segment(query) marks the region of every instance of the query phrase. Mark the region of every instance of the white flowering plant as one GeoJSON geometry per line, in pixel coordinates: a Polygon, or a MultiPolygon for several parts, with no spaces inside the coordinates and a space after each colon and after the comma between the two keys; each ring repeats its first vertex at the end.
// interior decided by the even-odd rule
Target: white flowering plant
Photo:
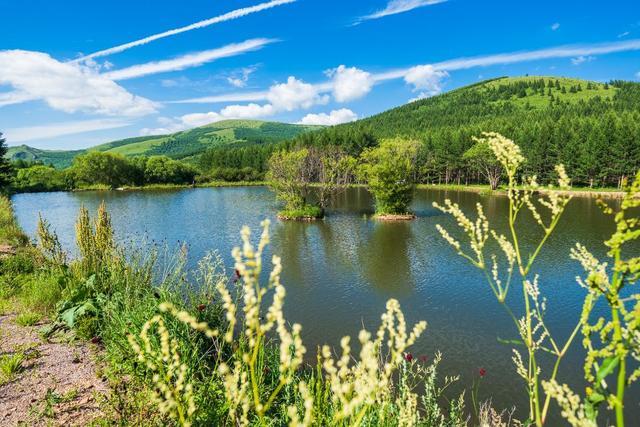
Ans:
{"type": "Polygon", "coordinates": [[[640,376],[640,369],[627,373],[629,359],[640,360],[640,298],[637,292],[626,298],[622,298],[622,290],[634,285],[640,277],[640,256],[623,257],[623,249],[628,250],[629,243],[640,239],[640,220],[632,210],[640,205],[640,173],[628,189],[618,212],[601,202],[605,213],[615,216],[616,230],[606,244],[610,249],[607,255],[613,259],[613,268],[595,258],[585,247],[579,244],[571,251],[571,257],[579,261],[587,273],[586,279],[578,278],[578,282],[586,292],[582,312],[567,339],[561,343],[556,339],[545,322],[546,299],[542,296],[539,276],[531,273],[535,261],[557,225],[567,204],[571,198],[568,191],[570,181],[562,165],[557,165],[558,187],[544,188],[537,184],[535,176],[519,180],[519,169],[524,160],[519,147],[512,141],[497,133],[486,133],[476,141],[488,144],[507,175],[508,217],[508,236],[501,235],[492,230],[480,204],[477,205],[477,220],[471,221],[458,206],[447,199],[443,205],[434,202],[434,207],[453,216],[468,239],[468,245],[464,246],[441,226],[437,226],[443,238],[462,256],[483,272],[496,299],[505,307],[520,336],[519,344],[527,349],[524,357],[517,348],[513,348],[513,360],[518,375],[526,382],[529,398],[529,423],[541,426],[545,424],[551,399],[556,399],[562,414],[572,426],[589,427],[597,425],[598,406],[605,402],[615,411],[617,427],[624,426],[624,393],[626,388],[640,376]],[[561,362],[579,332],[583,334],[583,344],[587,352],[584,365],[586,380],[591,384],[583,400],[565,384],[561,386],[556,380],[561,362]],[[518,232],[518,218],[526,209],[543,232],[531,253],[525,256],[518,232]],[[510,287],[515,277],[519,280],[523,298],[524,314],[516,315],[506,302],[510,287]],[[592,321],[594,307],[598,299],[605,299],[611,310],[610,319],[599,318],[592,321]],[[555,358],[552,371],[544,376],[538,359],[542,352],[555,358]],[[487,242],[491,236],[496,242],[505,261],[500,264],[496,253],[488,253],[487,242]],[[608,386],[607,378],[616,374],[615,388],[608,386]],[[540,207],[548,211],[545,215],[540,207]]]}
{"type": "Polygon", "coordinates": [[[550,354],[555,358],[554,368],[547,378],[552,381],[556,378],[560,363],[580,329],[580,321],[576,325],[567,340],[561,344],[555,339],[545,322],[546,301],[541,295],[538,275],[532,275],[532,268],[538,256],[555,229],[571,196],[567,192],[570,181],[562,165],[555,166],[558,179],[557,187],[550,186],[545,189],[538,184],[535,176],[519,180],[519,169],[525,160],[519,147],[511,140],[497,133],[484,133],[481,138],[476,138],[477,142],[488,145],[501,165],[507,177],[508,217],[509,232],[505,236],[492,229],[480,203],[477,204],[477,216],[475,221],[467,217],[457,204],[447,199],[443,205],[434,202],[434,207],[454,217],[459,227],[467,237],[468,243],[465,247],[445,229],[441,225],[436,225],[443,238],[453,247],[456,252],[482,271],[492,292],[511,318],[520,336],[518,347],[523,346],[526,350],[526,358],[514,346],[512,359],[516,367],[516,372],[525,382],[529,396],[529,422],[541,427],[546,422],[551,396],[541,396],[541,382],[542,374],[538,359],[540,351],[550,354]],[[541,238],[534,246],[534,250],[527,255],[523,251],[523,247],[517,230],[520,218],[524,211],[528,211],[542,232],[541,238]],[[507,297],[515,279],[519,281],[519,285],[522,290],[524,312],[518,316],[507,303],[507,297]],[[490,252],[487,243],[492,238],[500,251],[496,253],[490,252]],[[558,188],[564,192],[556,192],[554,188],[558,188]],[[500,254],[504,261],[500,262],[500,254]]]}

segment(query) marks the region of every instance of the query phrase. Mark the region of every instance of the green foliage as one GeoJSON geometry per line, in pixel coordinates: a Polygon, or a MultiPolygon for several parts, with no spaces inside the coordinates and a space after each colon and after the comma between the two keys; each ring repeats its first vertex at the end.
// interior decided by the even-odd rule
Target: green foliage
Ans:
{"type": "Polygon", "coordinates": [[[2,136],[2,132],[0,132],[0,193],[6,192],[7,186],[11,182],[12,172],[12,168],[10,163],[6,156],[8,148],[5,143],[6,141],[2,136]]]}
{"type": "Polygon", "coordinates": [[[485,179],[489,182],[491,190],[497,189],[500,177],[502,173],[502,167],[496,158],[488,144],[486,142],[479,141],[463,154],[463,160],[467,161],[471,167],[484,175],[485,179]]]}
{"type": "Polygon", "coordinates": [[[10,200],[6,197],[0,194],[0,244],[13,245],[15,246],[24,245],[28,242],[28,238],[21,230],[14,216],[10,200]]]}
{"type": "Polygon", "coordinates": [[[35,192],[56,191],[69,189],[71,185],[69,174],[67,171],[61,171],[49,166],[39,165],[35,165],[30,167],[22,168],[17,169],[12,186],[14,190],[21,192],[35,192]]]}
{"type": "Polygon", "coordinates": [[[640,222],[636,211],[640,204],[640,171],[632,184],[625,188],[626,194],[617,210],[600,201],[604,212],[613,217],[616,227],[610,238],[603,243],[610,249],[607,253],[611,263],[601,262],[583,245],[577,244],[570,255],[580,263],[585,271],[585,277],[578,280],[579,285],[587,291],[580,319],[583,342],[587,355],[584,365],[585,378],[590,385],[586,389],[586,395],[580,405],[567,406],[567,396],[574,396],[566,385],[561,387],[554,381],[544,385],[547,392],[555,397],[563,410],[563,414],[574,426],[584,421],[595,426],[600,406],[606,403],[615,410],[617,426],[625,426],[625,392],[640,376],[640,369],[636,366],[640,357],[640,297],[637,288],[640,277],[640,257],[633,250],[631,245],[640,239],[640,222]],[[605,300],[611,315],[606,319],[594,312],[599,300],[605,300]],[[628,299],[623,295],[631,295],[628,299]]]}
{"type": "MultiPolygon", "coordinates": [[[[585,81],[544,77],[502,78],[465,87],[434,97],[414,102],[365,119],[331,128],[331,132],[369,133],[377,139],[403,137],[418,140],[422,143],[418,161],[419,168],[418,183],[482,183],[487,181],[462,158],[474,143],[472,137],[488,130],[504,133],[518,141],[527,160],[519,172],[532,176],[536,175],[541,182],[548,183],[554,179],[554,164],[563,163],[574,184],[600,186],[618,186],[623,177],[633,176],[640,166],[640,83],[616,82],[614,86],[592,82],[592,89],[567,93],[571,86],[587,85],[585,81]],[[553,98],[538,93],[543,86],[547,92],[551,89],[553,98]],[[523,89],[527,97],[518,98],[523,89]]],[[[330,132],[326,130],[314,133],[319,134],[330,132]]]]}
{"type": "MultiPolygon", "coordinates": [[[[434,201],[434,207],[453,216],[469,243],[464,245],[438,224],[437,227],[443,237],[459,255],[483,272],[490,288],[499,303],[504,306],[519,334],[519,339],[508,343],[513,346],[513,361],[518,375],[523,379],[529,398],[529,421],[539,427],[544,426],[552,394],[542,395],[541,388],[543,381],[555,382],[560,363],[571,345],[580,326],[579,322],[565,341],[560,341],[549,329],[546,323],[546,301],[541,295],[538,275],[532,275],[532,268],[549,237],[554,231],[571,196],[560,195],[552,191],[537,198],[533,195],[542,188],[537,183],[535,177],[518,180],[518,172],[525,160],[518,145],[498,133],[485,133],[476,141],[489,147],[507,175],[508,183],[507,197],[509,201],[508,218],[509,232],[507,236],[497,234],[490,226],[481,204],[477,204],[477,220],[469,219],[456,204],[447,199],[443,206],[434,201]],[[525,255],[521,246],[522,239],[518,221],[523,210],[529,211],[543,235],[534,244],[535,249],[531,254],[525,255]],[[507,304],[512,281],[517,282],[522,291],[524,311],[518,314],[507,304]],[[540,361],[542,351],[554,357],[554,367],[551,373],[543,372],[540,361]],[[499,253],[487,245],[489,238],[493,239],[499,253]],[[505,261],[502,268],[498,262],[499,254],[505,261]],[[539,206],[545,207],[549,214],[541,213],[539,206]],[[525,361],[520,352],[526,350],[525,361]]],[[[558,187],[562,190],[568,190],[570,181],[562,165],[558,165],[555,170],[558,177],[558,187]]]]}
{"type": "MultiPolygon", "coordinates": [[[[191,157],[198,157],[207,150],[217,147],[236,145],[268,145],[293,138],[300,134],[321,128],[317,126],[311,126],[247,120],[227,120],[169,135],[144,136],[114,141],[84,150],[63,151],[43,150],[26,146],[10,147],[6,155],[8,159],[15,161],[38,162],[42,165],[49,165],[58,169],[68,168],[76,157],[91,152],[103,152],[131,157],[142,156],[167,156],[173,159],[185,159],[191,157]]],[[[207,169],[223,166],[210,164],[207,169]]],[[[0,153],[1,159],[6,153],[0,153]]]]}
{"type": "Polygon", "coordinates": [[[20,326],[32,326],[37,324],[43,317],[38,313],[26,311],[17,315],[15,319],[16,324],[20,326]]]}
{"type": "Polygon", "coordinates": [[[273,154],[269,161],[269,170],[267,175],[267,179],[271,188],[275,192],[278,199],[285,203],[285,210],[296,210],[306,206],[310,183],[307,175],[308,171],[305,167],[308,154],[308,149],[299,149],[301,150],[289,151],[282,150],[273,154]]]}
{"type": "Polygon", "coordinates": [[[179,184],[192,183],[196,174],[196,170],[192,167],[182,162],[177,161],[165,156],[152,156],[147,159],[144,171],[144,177],[145,183],[153,184],[162,183],[179,184]]]}
{"type": "Polygon", "coordinates": [[[68,168],[72,163],[73,159],[78,155],[85,153],[85,150],[72,150],[68,151],[48,150],[44,150],[31,147],[25,145],[9,147],[6,157],[15,162],[25,161],[26,162],[38,162],[45,165],[50,165],[58,169],[68,168]]]}
{"type": "Polygon", "coordinates": [[[129,163],[124,156],[115,154],[94,151],[78,156],[73,160],[72,171],[77,181],[81,184],[87,185],[100,184],[115,188],[123,185],[132,183],[132,171],[129,163]]]}
{"type": "Polygon", "coordinates": [[[320,207],[312,205],[305,205],[300,207],[291,209],[286,209],[279,211],[278,216],[280,219],[293,220],[306,220],[322,218],[324,216],[324,212],[320,207]]]}
{"type": "Polygon", "coordinates": [[[361,156],[362,163],[359,171],[360,177],[364,180],[375,199],[377,214],[403,214],[408,213],[408,209],[413,197],[415,182],[416,159],[418,148],[418,142],[399,139],[383,140],[379,147],[366,149],[361,156]]]}
{"type": "Polygon", "coordinates": [[[12,354],[5,354],[0,356],[0,385],[7,383],[13,380],[17,374],[18,374],[24,369],[23,365],[24,359],[24,354],[20,352],[16,352],[12,354]]]}

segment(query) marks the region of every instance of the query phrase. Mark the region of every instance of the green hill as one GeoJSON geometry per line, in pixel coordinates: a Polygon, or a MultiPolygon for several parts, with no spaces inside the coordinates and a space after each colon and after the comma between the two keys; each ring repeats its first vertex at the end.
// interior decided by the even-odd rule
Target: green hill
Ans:
{"type": "MultiPolygon", "coordinates": [[[[366,129],[377,137],[411,136],[420,137],[427,137],[440,129],[458,129],[468,126],[490,124],[483,130],[490,130],[496,125],[517,127],[523,117],[533,119],[542,114],[552,113],[558,116],[570,114],[571,110],[610,109],[611,104],[621,89],[611,84],[574,79],[551,77],[506,77],[494,79],[467,86],[430,98],[418,100],[364,119],[336,127],[339,128],[366,129]]],[[[621,109],[639,110],[640,104],[626,106],[621,109]]]]}
{"type": "Polygon", "coordinates": [[[126,156],[151,155],[165,155],[177,159],[183,159],[195,156],[210,148],[240,143],[249,144],[256,144],[283,141],[294,137],[300,134],[321,127],[252,120],[227,120],[180,132],[174,134],[138,137],[114,141],[96,146],[85,150],[63,151],[41,150],[24,145],[17,147],[10,147],[7,157],[16,160],[41,161],[46,164],[52,164],[59,169],[70,165],[74,157],[87,151],[95,150],[122,154],[126,156]]]}
{"type": "MultiPolygon", "coordinates": [[[[441,95],[412,102],[368,118],[324,130],[313,134],[313,139],[322,143],[333,140],[342,143],[347,139],[367,135],[377,139],[402,136],[423,141],[420,163],[423,169],[420,180],[424,182],[471,182],[478,179],[463,160],[463,154],[474,144],[473,137],[487,131],[499,132],[515,140],[521,147],[527,160],[526,172],[546,181],[553,177],[553,165],[563,163],[577,184],[615,186],[621,178],[635,174],[640,168],[640,84],[620,81],[605,83],[554,77],[518,77],[495,79],[460,88],[441,95]]],[[[302,135],[301,140],[309,139],[302,135]]]]}
{"type": "Polygon", "coordinates": [[[50,164],[57,168],[63,168],[70,165],[74,157],[85,152],[85,150],[75,150],[71,151],[55,150],[43,150],[24,145],[9,147],[6,156],[7,157],[12,160],[24,160],[29,162],[34,161],[40,161],[47,165],[50,164]]]}

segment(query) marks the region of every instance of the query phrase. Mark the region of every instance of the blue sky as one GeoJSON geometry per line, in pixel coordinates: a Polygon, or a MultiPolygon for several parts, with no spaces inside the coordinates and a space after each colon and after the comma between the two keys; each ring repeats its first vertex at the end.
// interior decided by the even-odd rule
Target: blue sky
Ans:
{"type": "Polygon", "coordinates": [[[3,33],[0,39],[0,128],[11,145],[26,144],[42,148],[67,149],[82,148],[116,139],[149,134],[172,132],[227,118],[251,118],[299,123],[333,124],[365,117],[408,102],[492,77],[507,75],[557,75],[605,81],[612,79],[640,80],[640,3],[636,1],[584,1],[577,5],[556,1],[523,2],[454,0],[378,0],[366,1],[302,0],[204,1],[88,1],[0,0],[3,33]]]}

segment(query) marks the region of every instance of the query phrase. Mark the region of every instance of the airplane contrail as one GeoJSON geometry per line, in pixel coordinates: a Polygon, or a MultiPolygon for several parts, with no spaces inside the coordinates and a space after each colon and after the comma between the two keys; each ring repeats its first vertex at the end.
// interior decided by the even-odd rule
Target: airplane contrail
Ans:
{"type": "Polygon", "coordinates": [[[295,2],[297,0],[274,0],[249,7],[234,10],[219,16],[215,17],[182,27],[170,30],[130,42],[96,52],[90,54],[70,61],[76,63],[82,62],[93,58],[102,57],[121,52],[137,46],[143,45],[159,39],[168,37],[193,30],[202,28],[223,22],[239,18],[254,13],[275,7],[295,2]]]}

